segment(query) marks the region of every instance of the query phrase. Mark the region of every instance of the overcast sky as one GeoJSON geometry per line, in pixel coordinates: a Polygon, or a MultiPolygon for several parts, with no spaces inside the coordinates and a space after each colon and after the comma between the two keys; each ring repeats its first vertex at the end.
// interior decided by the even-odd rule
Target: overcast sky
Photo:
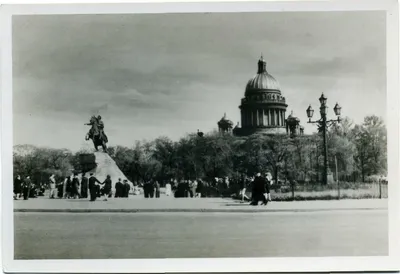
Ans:
{"type": "Polygon", "coordinates": [[[84,125],[92,114],[101,114],[105,123],[105,129],[111,145],[133,145],[136,140],[151,139],[164,135],[176,140],[188,132],[213,130],[224,113],[236,124],[240,119],[239,106],[247,81],[257,73],[257,62],[262,52],[267,62],[267,71],[279,81],[288,106],[287,116],[292,109],[310,134],[315,130],[314,126],[306,124],[306,109],[311,102],[318,115],[318,99],[323,91],[328,98],[330,116],[334,117],[332,109],[336,101],[342,106],[342,113],[360,123],[366,115],[375,114],[384,118],[386,111],[386,56],[385,12],[351,12],[277,13],[196,14],[132,15],[77,15],[13,16],[13,86],[14,144],[30,144],[53,147],[63,147],[75,150],[92,144],[84,141],[84,137],[89,128],[84,125]]]}

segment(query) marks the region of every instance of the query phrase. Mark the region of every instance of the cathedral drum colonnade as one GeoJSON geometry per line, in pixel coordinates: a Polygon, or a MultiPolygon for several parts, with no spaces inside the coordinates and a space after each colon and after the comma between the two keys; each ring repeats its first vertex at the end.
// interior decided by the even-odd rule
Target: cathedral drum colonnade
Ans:
{"type": "Polygon", "coordinates": [[[256,75],[247,82],[245,93],[245,97],[241,100],[241,104],[239,107],[241,111],[241,128],[237,127],[233,130],[235,135],[244,136],[256,133],[277,134],[286,134],[286,112],[287,106],[285,98],[281,93],[280,86],[277,80],[266,71],[266,62],[262,56],[258,62],[258,70],[256,75]]]}

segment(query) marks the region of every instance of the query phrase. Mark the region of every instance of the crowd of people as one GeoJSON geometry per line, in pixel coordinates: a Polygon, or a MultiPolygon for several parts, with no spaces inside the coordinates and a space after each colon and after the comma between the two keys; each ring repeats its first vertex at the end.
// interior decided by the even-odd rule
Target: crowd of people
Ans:
{"type": "MultiPolygon", "coordinates": [[[[49,178],[47,187],[49,191],[49,198],[52,199],[58,198],[71,199],[85,199],[90,198],[90,201],[94,201],[100,197],[104,197],[104,201],[113,196],[111,177],[108,175],[104,182],[100,182],[91,172],[89,178],[88,178],[84,172],[80,178],[76,172],[72,175],[65,178],[60,178],[57,183],[56,175],[52,174],[49,178]]],[[[25,179],[21,179],[21,175],[17,175],[14,181],[14,200],[21,198],[25,200],[39,196],[44,196],[45,188],[42,183],[39,188],[33,183],[29,175],[25,179]],[[40,194],[37,196],[38,190],[40,194]]],[[[121,180],[120,177],[115,185],[114,198],[128,198],[129,196],[130,186],[127,180],[121,180]]]]}
{"type": "Polygon", "coordinates": [[[24,200],[26,200],[30,197],[33,186],[34,186],[31,180],[30,176],[26,176],[23,180],[19,174],[15,179],[14,182],[14,189],[13,187],[14,195],[14,200],[16,200],[23,197],[24,200]]]}
{"type": "MultiPolygon", "coordinates": [[[[238,198],[243,202],[251,202],[250,205],[258,205],[260,201],[265,205],[271,200],[270,187],[272,183],[272,177],[270,173],[266,173],[263,177],[261,173],[257,173],[254,177],[250,177],[243,175],[235,179],[229,179],[228,177],[222,178],[215,178],[209,182],[204,181],[200,179],[196,180],[185,180],[178,182],[175,180],[171,180],[172,187],[174,191],[174,196],[178,198],[183,197],[199,198],[213,196],[228,196],[238,198]],[[251,193],[251,197],[247,197],[247,193],[251,193]]],[[[168,189],[168,185],[167,183],[166,189],[168,189]]]]}
{"type": "MultiPolygon", "coordinates": [[[[264,177],[259,172],[253,177],[248,177],[243,175],[236,179],[222,178],[218,178],[208,181],[200,179],[184,180],[180,180],[172,179],[164,184],[157,180],[151,180],[140,185],[134,184],[132,190],[128,180],[119,178],[114,187],[110,175],[102,182],[97,179],[93,173],[90,173],[88,178],[84,172],[80,177],[76,172],[72,175],[58,180],[54,174],[49,177],[47,186],[50,199],[60,198],[69,199],[90,199],[91,202],[101,197],[105,200],[112,197],[117,198],[128,198],[130,193],[137,195],[143,193],[145,198],[160,198],[162,186],[166,196],[171,196],[178,198],[225,197],[230,196],[241,200],[241,202],[250,202],[251,205],[258,205],[260,201],[265,205],[271,200],[270,192],[271,176],[268,172],[264,177]],[[251,193],[251,197],[248,197],[247,193],[251,193]]],[[[22,198],[25,200],[32,196],[32,192],[36,192],[37,189],[28,175],[23,181],[19,175],[14,179],[14,199],[22,198]]],[[[42,183],[39,193],[45,193],[45,188],[42,183]]]]}

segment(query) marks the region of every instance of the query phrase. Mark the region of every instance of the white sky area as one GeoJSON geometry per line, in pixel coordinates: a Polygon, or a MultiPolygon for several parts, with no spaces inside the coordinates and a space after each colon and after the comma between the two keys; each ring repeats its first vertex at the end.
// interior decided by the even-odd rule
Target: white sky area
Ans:
{"type": "Polygon", "coordinates": [[[337,101],[342,107],[342,114],[351,118],[357,123],[361,123],[366,115],[376,115],[386,118],[386,23],[385,12],[298,12],[206,14],[51,15],[13,16],[13,105],[14,145],[27,144],[76,150],[92,144],[83,139],[90,127],[84,125],[92,114],[101,114],[110,145],[132,146],[136,140],[153,139],[162,135],[176,140],[190,132],[213,130],[224,113],[236,124],[240,119],[239,106],[247,81],[257,73],[257,62],[262,52],[267,64],[267,71],[279,81],[288,106],[286,116],[293,110],[295,116],[299,117],[306,133],[315,132],[315,126],[306,123],[306,109],[310,103],[315,111],[315,118],[319,117],[319,97],[323,91],[328,99],[329,118],[335,118],[332,108],[337,101]]]}

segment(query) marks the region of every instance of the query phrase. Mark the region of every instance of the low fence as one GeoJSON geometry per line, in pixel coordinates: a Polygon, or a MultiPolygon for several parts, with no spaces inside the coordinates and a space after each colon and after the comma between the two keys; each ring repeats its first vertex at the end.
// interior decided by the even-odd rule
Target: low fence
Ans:
{"type": "Polygon", "coordinates": [[[358,183],[340,182],[327,185],[293,185],[276,187],[272,187],[271,194],[274,200],[280,200],[284,201],[295,200],[322,200],[345,199],[373,199],[388,198],[388,183],[358,183]]]}
{"type": "MultiPolygon", "coordinates": [[[[388,198],[388,187],[387,183],[358,183],[340,182],[335,184],[323,185],[319,184],[297,185],[287,185],[271,186],[271,198],[275,201],[325,200],[350,199],[371,199],[388,198]]],[[[202,191],[202,197],[230,197],[239,198],[239,189],[238,185],[233,184],[226,188],[222,188],[210,186],[205,186],[202,191]]],[[[251,187],[249,187],[246,192],[246,196],[251,198],[251,187]]],[[[191,196],[187,193],[183,193],[177,197],[186,197],[191,196]]]]}
{"type": "MultiPolygon", "coordinates": [[[[325,185],[317,184],[291,185],[271,185],[271,198],[275,201],[291,201],[314,200],[326,200],[349,199],[380,199],[388,198],[388,183],[357,183],[339,182],[339,184],[333,184],[325,185]]],[[[221,188],[210,186],[204,186],[201,191],[202,197],[228,197],[239,198],[239,186],[233,184],[228,188],[221,188]]],[[[174,190],[176,197],[190,197],[190,190],[182,191],[174,190]]],[[[251,198],[251,189],[249,188],[246,192],[247,197],[251,198]]],[[[160,188],[161,195],[165,195],[165,188],[160,188]]],[[[48,196],[48,191],[47,189],[43,195],[48,196]]],[[[143,195],[143,191],[140,191],[139,195],[143,195]]]]}

